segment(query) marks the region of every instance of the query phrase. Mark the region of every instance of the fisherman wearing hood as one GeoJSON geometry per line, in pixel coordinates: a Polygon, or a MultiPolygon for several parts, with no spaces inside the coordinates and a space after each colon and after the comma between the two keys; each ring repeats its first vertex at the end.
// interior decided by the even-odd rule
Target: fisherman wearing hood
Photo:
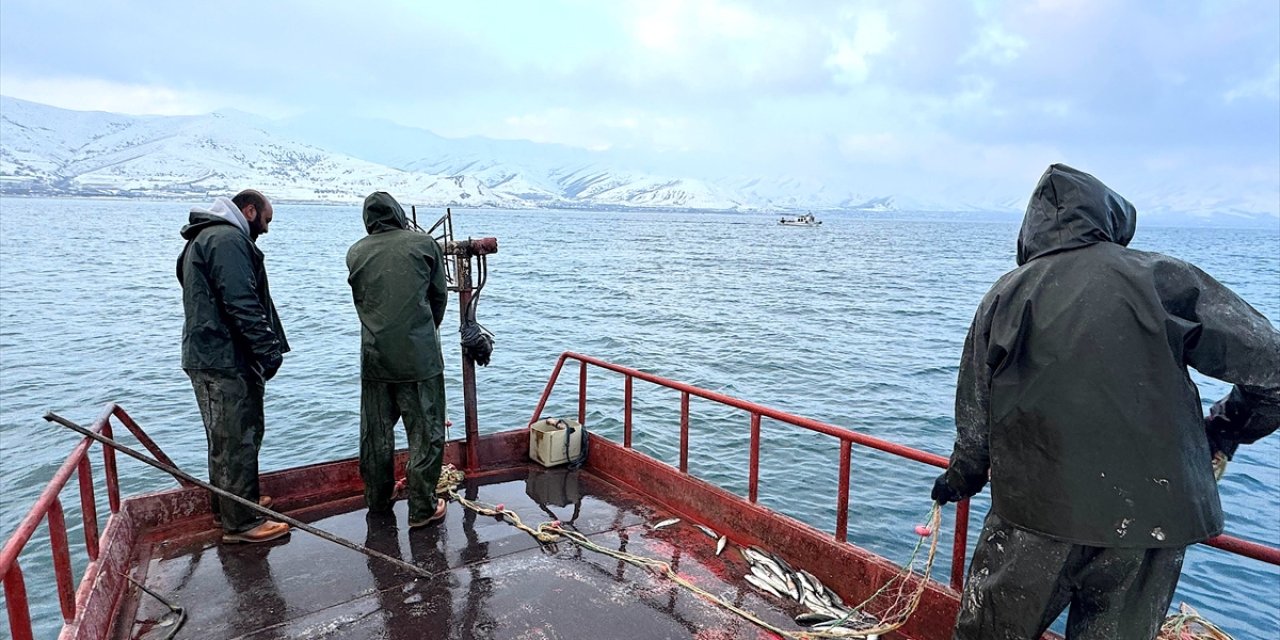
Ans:
{"type": "Polygon", "coordinates": [[[991,481],[992,505],[970,566],[954,638],[959,639],[1038,638],[1069,604],[1068,639],[1153,638],[1171,602],[1187,546],[1223,532],[1223,517],[1212,463],[1280,427],[1280,331],[1242,299],[1198,268],[1171,257],[1126,248],[1135,231],[1135,207],[1092,176],[1063,165],[1052,165],[1043,175],[1030,200],[1018,240],[1016,269],[999,279],[980,304],[965,342],[958,380],[955,413],[957,436],[948,468],[936,481],[932,497],[941,504],[969,498],[991,481]],[[1188,367],[1236,386],[1203,417],[1198,388],[1188,374],[1188,367]]]}
{"type": "MultiPolygon", "coordinates": [[[[269,506],[270,498],[259,493],[258,456],[264,432],[264,386],[275,374],[289,348],[269,291],[262,253],[256,245],[257,236],[267,232],[273,213],[272,205],[259,191],[245,190],[231,199],[219,196],[210,208],[194,207],[180,235],[188,241],[177,261],[177,277],[182,286],[185,317],[182,339],[182,366],[191,379],[207,434],[210,483],[246,500],[269,506]]],[[[213,496],[212,511],[221,522],[224,542],[261,542],[281,537],[289,532],[288,524],[266,520],[247,507],[213,496]]]]}
{"type": "Polygon", "coordinates": [[[347,254],[349,281],[362,327],[361,378],[360,473],[365,485],[365,500],[371,513],[390,512],[394,493],[394,425],[403,416],[409,446],[408,475],[409,526],[416,529],[444,518],[446,503],[434,496],[442,468],[445,439],[445,403],[442,356],[438,332],[446,307],[448,294],[441,248],[431,235],[410,231],[405,212],[393,197],[385,192],[375,192],[366,198],[362,212],[368,235],[352,245],[347,254]]]}

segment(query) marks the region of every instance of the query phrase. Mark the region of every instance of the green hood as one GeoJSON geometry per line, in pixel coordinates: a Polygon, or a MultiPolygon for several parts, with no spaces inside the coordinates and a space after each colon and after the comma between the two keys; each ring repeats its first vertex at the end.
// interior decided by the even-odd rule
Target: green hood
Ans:
{"type": "Polygon", "coordinates": [[[391,230],[408,230],[407,218],[403,209],[395,199],[388,193],[379,191],[371,194],[365,199],[363,207],[363,215],[367,233],[373,234],[391,230]]]}

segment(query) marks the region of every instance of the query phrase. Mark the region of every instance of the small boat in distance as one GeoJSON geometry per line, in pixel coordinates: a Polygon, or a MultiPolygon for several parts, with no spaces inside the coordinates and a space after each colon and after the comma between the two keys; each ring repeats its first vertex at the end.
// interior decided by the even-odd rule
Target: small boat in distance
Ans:
{"type": "Polygon", "coordinates": [[[810,227],[822,225],[822,222],[816,219],[812,213],[807,213],[796,218],[788,218],[784,217],[779,220],[779,225],[790,226],[803,226],[810,227]]]}

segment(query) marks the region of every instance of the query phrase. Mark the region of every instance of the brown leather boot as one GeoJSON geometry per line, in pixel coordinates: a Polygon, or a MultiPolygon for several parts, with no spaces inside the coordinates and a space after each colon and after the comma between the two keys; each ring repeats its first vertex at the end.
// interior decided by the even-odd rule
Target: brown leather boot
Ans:
{"type": "Polygon", "coordinates": [[[447,512],[447,502],[442,499],[437,499],[437,508],[434,514],[427,519],[422,521],[409,521],[409,529],[415,529],[427,526],[443,520],[447,512]]]}
{"type": "Polygon", "coordinates": [[[221,539],[223,543],[260,543],[275,540],[290,533],[290,526],[286,523],[268,520],[254,528],[240,533],[224,533],[221,539]]]}
{"type": "Polygon", "coordinates": [[[273,503],[273,500],[271,496],[261,495],[257,501],[259,506],[266,508],[270,508],[273,503]]]}

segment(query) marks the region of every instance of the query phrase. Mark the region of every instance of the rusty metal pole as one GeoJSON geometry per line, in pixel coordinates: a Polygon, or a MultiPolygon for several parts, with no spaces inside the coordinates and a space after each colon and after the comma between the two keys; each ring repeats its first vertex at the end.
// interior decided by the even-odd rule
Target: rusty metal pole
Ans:
{"type": "MultiPolygon", "coordinates": [[[[462,371],[464,416],[466,440],[466,471],[475,471],[479,466],[477,446],[478,442],[478,424],[475,367],[474,359],[469,356],[466,351],[462,349],[462,371]]],[[[465,315],[473,294],[470,265],[471,253],[463,251],[455,255],[457,285],[459,296],[459,313],[465,315]]]]}

